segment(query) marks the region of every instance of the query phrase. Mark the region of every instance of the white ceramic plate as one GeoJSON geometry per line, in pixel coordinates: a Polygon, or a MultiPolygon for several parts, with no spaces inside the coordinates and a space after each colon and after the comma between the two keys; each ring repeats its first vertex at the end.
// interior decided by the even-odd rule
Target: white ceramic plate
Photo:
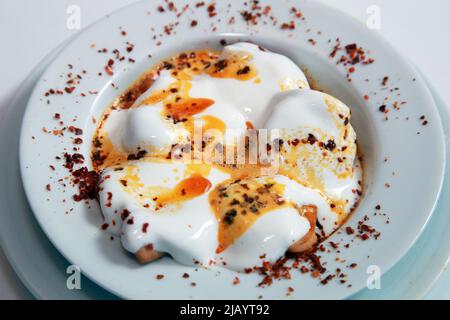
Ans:
{"type": "MultiPolygon", "coordinates": [[[[143,1],[111,15],[80,34],[53,61],[37,85],[30,99],[23,123],[20,149],[21,171],[27,195],[37,219],[52,242],[68,260],[80,266],[84,274],[110,291],[124,298],[255,298],[262,294],[264,298],[286,298],[286,289],[290,286],[296,289],[290,298],[345,298],[365,287],[367,266],[377,265],[383,273],[402,257],[421,233],[433,210],[442,183],[445,150],[442,128],[438,113],[428,89],[412,67],[381,39],[358,23],[332,9],[314,2],[304,1],[291,2],[267,1],[280,22],[293,20],[290,7],[295,6],[302,10],[305,20],[298,20],[296,29],[287,31],[269,24],[249,25],[240,18],[241,2],[225,1],[217,5],[218,16],[210,19],[205,10],[192,13],[188,10],[179,20],[180,25],[172,35],[164,37],[160,46],[152,39],[151,26],[159,32],[176,14],[169,12],[159,15],[154,1],[143,1]],[[118,241],[110,241],[108,236],[100,231],[101,215],[94,201],[90,208],[70,200],[75,190],[57,187],[56,180],[67,175],[59,165],[54,173],[48,167],[73,142],[42,133],[42,127],[53,128],[53,113],[60,113],[63,119],[77,118],[78,126],[84,129],[84,141],[90,141],[94,127],[90,117],[98,117],[115,96],[148,67],[171,53],[190,49],[216,46],[224,38],[230,41],[234,39],[250,40],[289,56],[301,66],[306,67],[328,92],[335,95],[349,105],[353,113],[353,122],[365,160],[366,180],[366,192],[361,204],[348,223],[354,226],[365,214],[372,215],[377,204],[381,204],[383,212],[388,213],[391,222],[387,226],[384,217],[373,218],[370,223],[383,233],[378,241],[357,242],[348,249],[338,254],[342,260],[355,262],[360,266],[349,273],[350,288],[332,281],[326,286],[319,285],[317,280],[296,273],[291,281],[280,281],[265,289],[257,288],[259,278],[255,275],[239,275],[242,284],[236,286],[231,285],[235,274],[226,270],[200,270],[195,272],[190,268],[178,265],[168,258],[145,266],[138,265],[134,259],[122,251],[118,241]],[[344,45],[356,42],[361,46],[370,50],[370,56],[376,60],[374,64],[357,68],[351,83],[345,81],[346,70],[329,57],[338,36],[344,45]],[[114,77],[97,77],[109,57],[96,51],[101,48],[124,48],[126,40],[135,43],[132,56],[136,64],[125,63],[116,66],[114,77]],[[61,74],[67,71],[69,63],[79,70],[89,71],[74,94],[52,97],[48,106],[42,94],[50,88],[65,86],[61,74]],[[383,120],[384,116],[378,109],[386,96],[408,102],[399,110],[390,112],[388,121],[383,120]],[[381,90],[380,82],[385,75],[390,77],[389,86],[400,90],[381,90]],[[191,280],[199,284],[194,288],[180,278],[184,271],[191,273],[191,280]],[[82,98],[77,93],[98,90],[98,95],[82,98]],[[155,275],[162,272],[167,277],[162,281],[155,280],[155,275]],[[193,16],[199,23],[196,28],[189,28],[193,16]],[[44,190],[49,181],[54,185],[50,193],[44,190]],[[421,115],[426,115],[428,126],[422,126],[421,115]],[[227,24],[230,16],[235,16],[235,24],[227,24]],[[127,30],[127,37],[122,36],[119,29],[127,30]],[[112,80],[121,89],[117,90],[111,86],[112,80]],[[71,208],[75,209],[68,215],[63,212],[71,208]],[[317,40],[316,45],[311,45],[310,38],[317,40]],[[217,29],[211,31],[212,21],[217,29]],[[368,93],[369,100],[362,99],[368,93]]],[[[323,256],[328,269],[343,268],[346,264],[335,262],[335,253],[323,256]]],[[[82,151],[88,159],[89,149],[88,142],[82,151]]],[[[182,8],[183,2],[175,1],[177,7],[182,8]]],[[[335,240],[347,237],[337,234],[335,240]]]]}
{"type": "MultiPolygon", "coordinates": [[[[69,263],[65,260],[49,241],[38,225],[27,203],[19,174],[18,155],[18,141],[23,114],[32,91],[43,72],[56,55],[65,46],[63,45],[41,61],[16,94],[15,98],[7,108],[3,110],[0,122],[0,165],[8,169],[0,183],[0,201],[3,205],[0,209],[0,243],[5,254],[19,277],[36,298],[43,299],[111,299],[116,298],[84,277],[81,281],[82,285],[80,290],[68,290],[65,284],[67,277],[66,269],[69,263]]],[[[438,287],[445,291],[440,291],[435,288],[429,293],[433,297],[441,297],[445,292],[446,286],[439,277],[446,265],[450,254],[449,228],[450,220],[448,213],[450,205],[450,199],[442,195],[448,194],[450,186],[449,171],[447,168],[440,199],[431,219],[421,236],[414,246],[396,265],[383,275],[381,283],[381,290],[363,290],[350,297],[354,299],[417,299],[422,298],[435,281],[439,278],[438,287]]],[[[439,108],[445,132],[449,132],[450,124],[449,108],[433,90],[431,83],[427,83],[439,108]]],[[[447,159],[448,155],[448,140],[447,142],[447,159]]]]}

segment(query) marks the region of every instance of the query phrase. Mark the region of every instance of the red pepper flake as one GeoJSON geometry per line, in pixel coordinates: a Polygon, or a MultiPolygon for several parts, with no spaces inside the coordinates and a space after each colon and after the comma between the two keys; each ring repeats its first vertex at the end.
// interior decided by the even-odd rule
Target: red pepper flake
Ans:
{"type": "Polygon", "coordinates": [[[350,235],[354,234],[355,233],[354,229],[348,226],[347,225],[346,230],[345,228],[347,234],[350,235]]]}
{"type": "Polygon", "coordinates": [[[161,280],[165,277],[164,276],[163,274],[160,274],[156,275],[156,277],[157,280],[161,280]]]}
{"type": "Polygon", "coordinates": [[[51,191],[51,186],[52,185],[48,184],[47,183],[46,188],[47,191],[51,191]]]}
{"type": "Polygon", "coordinates": [[[209,17],[211,18],[217,15],[216,8],[216,4],[214,3],[210,3],[212,4],[208,5],[207,10],[209,17]]]}
{"type": "Polygon", "coordinates": [[[170,11],[176,11],[176,8],[173,2],[169,2],[168,5],[169,12],[170,11]]]}
{"type": "Polygon", "coordinates": [[[161,13],[165,12],[165,10],[163,6],[158,6],[157,10],[161,13]]]}
{"type": "Polygon", "coordinates": [[[284,30],[294,30],[296,28],[295,23],[294,21],[290,21],[289,23],[284,23],[281,25],[281,29],[284,30]]]}
{"type": "Polygon", "coordinates": [[[332,249],[338,249],[338,247],[339,247],[337,243],[330,241],[329,240],[329,244],[334,248],[332,249]]]}
{"type": "Polygon", "coordinates": [[[148,227],[149,227],[149,223],[144,223],[142,226],[142,231],[143,233],[147,233],[148,227]]]}
{"type": "Polygon", "coordinates": [[[186,279],[190,277],[191,276],[187,273],[185,273],[181,276],[186,279]]]}
{"type": "Polygon", "coordinates": [[[333,48],[332,52],[330,53],[330,57],[333,58],[335,58],[336,55],[339,50],[341,50],[340,43],[339,41],[333,48]]]}
{"type": "Polygon", "coordinates": [[[65,89],[64,89],[66,93],[71,94],[75,89],[75,87],[65,87],[65,89]]]}
{"type": "MultiPolygon", "coordinates": [[[[346,54],[341,56],[337,63],[342,63],[345,65],[351,64],[354,65],[361,63],[364,65],[372,64],[375,60],[367,57],[366,52],[363,48],[358,46],[357,44],[353,43],[354,44],[349,44],[344,47],[346,54]]],[[[341,44],[339,39],[340,38],[336,39],[336,44],[333,49],[330,55],[331,58],[335,58],[338,51],[342,50],[341,44]]]]}
{"type": "Polygon", "coordinates": [[[107,192],[107,201],[105,205],[107,207],[111,207],[112,203],[111,202],[113,195],[111,192],[107,192]]]}
{"type": "Polygon", "coordinates": [[[126,220],[128,218],[131,213],[128,209],[124,209],[122,213],[121,212],[121,217],[122,221],[126,220]]]}
{"type": "Polygon", "coordinates": [[[127,42],[126,45],[126,50],[128,53],[132,52],[134,48],[134,44],[127,42]]]}
{"type": "Polygon", "coordinates": [[[109,76],[113,76],[114,74],[114,73],[111,67],[109,66],[105,66],[105,71],[109,76]]]}
{"type": "Polygon", "coordinates": [[[387,84],[389,80],[389,77],[387,76],[385,76],[382,81],[382,86],[384,86],[384,88],[387,84]]]}
{"type": "Polygon", "coordinates": [[[237,277],[235,277],[233,281],[233,285],[237,285],[240,284],[240,279],[237,277]]]}
{"type": "Polygon", "coordinates": [[[104,230],[106,230],[109,226],[109,224],[107,223],[105,223],[101,225],[101,229],[104,230]]]}
{"type": "MultiPolygon", "coordinates": [[[[249,24],[257,25],[257,16],[248,11],[244,10],[245,11],[241,11],[240,13],[244,20],[249,24]]],[[[232,24],[231,22],[230,24],[232,24]]]]}
{"type": "Polygon", "coordinates": [[[78,185],[79,193],[80,194],[74,195],[74,200],[78,202],[82,200],[95,199],[97,196],[99,191],[99,187],[98,183],[99,179],[99,174],[95,171],[90,171],[85,167],[79,169],[72,172],[74,179],[74,183],[78,185]]]}
{"type": "Polygon", "coordinates": [[[192,26],[190,27],[196,27],[198,25],[198,21],[196,20],[192,20],[190,25],[192,26]]]}
{"type": "Polygon", "coordinates": [[[61,119],[61,115],[59,113],[55,113],[54,115],[54,119],[58,119],[57,120],[61,119]]]}
{"type": "Polygon", "coordinates": [[[366,101],[369,100],[369,96],[367,95],[365,95],[364,98],[366,101]]]}
{"type": "Polygon", "coordinates": [[[298,17],[299,19],[303,17],[303,16],[302,12],[298,9],[294,7],[291,8],[291,13],[293,13],[297,19],[298,17]]]}
{"type": "Polygon", "coordinates": [[[331,275],[331,274],[327,276],[322,280],[321,279],[321,284],[324,285],[328,284],[328,282],[332,280],[334,277],[335,279],[335,275],[331,275]]]}
{"type": "Polygon", "coordinates": [[[271,6],[265,6],[264,10],[263,11],[263,15],[265,16],[269,16],[270,13],[272,9],[271,6]]]}

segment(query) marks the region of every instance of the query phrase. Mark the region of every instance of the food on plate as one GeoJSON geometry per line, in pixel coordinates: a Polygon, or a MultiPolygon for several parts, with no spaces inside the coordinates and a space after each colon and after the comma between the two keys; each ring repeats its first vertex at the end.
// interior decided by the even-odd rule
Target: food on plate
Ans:
{"type": "Polygon", "coordinates": [[[92,163],[100,178],[99,200],[105,220],[105,230],[120,237],[125,249],[135,254],[140,262],[150,262],[167,254],[184,265],[222,266],[241,271],[265,261],[275,261],[287,251],[299,253],[308,250],[339,228],[356,206],[362,194],[362,167],[357,155],[356,134],[350,123],[350,110],[344,103],[322,92],[311,90],[305,75],[299,67],[288,58],[254,44],[243,42],[225,46],[222,51],[204,50],[181,53],[158,64],[107,109],[98,125],[92,144],[92,163]]]}

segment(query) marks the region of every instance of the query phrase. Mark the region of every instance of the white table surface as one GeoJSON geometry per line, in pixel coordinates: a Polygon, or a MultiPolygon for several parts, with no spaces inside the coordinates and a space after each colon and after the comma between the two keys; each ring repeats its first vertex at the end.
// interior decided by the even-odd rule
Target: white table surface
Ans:
{"type": "MultiPolygon", "coordinates": [[[[69,6],[76,5],[81,9],[81,26],[84,27],[110,12],[137,0],[0,0],[0,37],[1,41],[0,60],[0,117],[4,107],[8,104],[22,82],[36,64],[61,42],[77,32],[66,27],[67,15],[66,11],[69,6]]],[[[450,1],[446,0],[316,0],[327,3],[340,9],[365,22],[368,17],[367,8],[372,5],[380,6],[381,29],[373,32],[379,32],[405,56],[412,60],[432,82],[444,101],[450,101],[450,62],[448,54],[450,50],[450,20],[447,15],[450,10],[450,1]]],[[[0,299],[28,299],[33,298],[20,282],[0,249],[0,299]]],[[[427,296],[432,299],[450,299],[450,270],[447,270],[427,296]]]]}

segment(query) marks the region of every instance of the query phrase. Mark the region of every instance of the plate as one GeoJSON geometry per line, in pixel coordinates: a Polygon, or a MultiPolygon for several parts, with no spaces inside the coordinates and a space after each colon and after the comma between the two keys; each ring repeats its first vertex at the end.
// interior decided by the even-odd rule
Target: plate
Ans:
{"type": "MultiPolygon", "coordinates": [[[[18,162],[18,140],[23,113],[34,86],[49,63],[65,45],[61,45],[42,61],[24,82],[11,104],[3,110],[0,125],[1,134],[0,145],[0,161],[2,165],[15,163],[15,166],[9,166],[5,177],[0,182],[0,202],[5,204],[0,210],[0,244],[10,263],[21,280],[37,299],[115,299],[115,297],[85,277],[81,278],[81,290],[68,290],[65,284],[68,276],[66,270],[69,264],[49,241],[38,225],[27,203],[20,178],[18,162]]],[[[381,290],[363,290],[350,298],[355,299],[422,299],[434,283],[445,288],[440,275],[444,270],[450,255],[450,239],[447,231],[450,225],[450,218],[447,213],[450,207],[450,200],[442,195],[426,228],[412,249],[392,268],[383,276],[381,290]]],[[[433,88],[430,81],[426,81],[440,112],[446,133],[450,130],[450,118],[449,109],[433,88]]],[[[450,187],[449,171],[447,170],[441,194],[447,194],[450,187]]],[[[427,296],[441,297],[434,286],[427,296]]]]}
{"type": "MultiPolygon", "coordinates": [[[[80,266],[84,274],[118,296],[126,298],[255,298],[262,294],[264,298],[286,298],[286,288],[292,285],[296,290],[289,298],[345,298],[355,293],[365,286],[367,278],[367,267],[375,265],[384,273],[410,248],[425,226],[436,203],[443,177],[445,148],[442,128],[438,113],[428,89],[415,70],[385,42],[342,14],[318,3],[299,1],[294,4],[302,10],[305,20],[299,19],[296,30],[287,30],[267,24],[249,25],[238,15],[243,2],[233,2],[229,8],[226,1],[217,6],[218,17],[211,20],[206,12],[201,16],[197,14],[198,28],[182,28],[161,40],[154,40],[142,28],[151,24],[159,31],[169,20],[167,15],[160,15],[154,2],[143,1],[109,16],[76,37],[52,62],[38,83],[30,99],[23,122],[20,149],[21,172],[28,198],[39,223],[56,248],[70,261],[80,266]],[[180,279],[181,274],[192,269],[178,265],[169,259],[142,267],[120,249],[119,241],[112,241],[99,230],[101,216],[95,203],[88,207],[68,201],[75,190],[54,187],[50,193],[45,192],[45,185],[65,176],[65,172],[58,167],[54,173],[50,171],[49,164],[69,146],[69,141],[62,142],[41,129],[54,126],[53,115],[57,112],[67,119],[77,117],[79,126],[84,128],[84,140],[88,141],[93,131],[92,116],[98,116],[118,93],[118,88],[123,90],[145,69],[170,53],[205,46],[218,46],[221,39],[232,41],[238,38],[242,40],[250,39],[278,52],[285,53],[302,66],[306,66],[323,87],[349,105],[353,113],[353,121],[365,159],[366,171],[366,192],[362,203],[349,222],[355,224],[367,214],[372,215],[377,204],[381,203],[383,212],[389,215],[389,226],[384,216],[378,216],[370,223],[383,233],[378,241],[359,242],[338,254],[341,260],[355,262],[360,266],[349,273],[351,288],[332,282],[322,287],[313,279],[296,275],[292,281],[281,281],[266,289],[258,288],[256,275],[240,275],[241,283],[238,287],[231,285],[235,274],[226,270],[215,271],[200,270],[192,274],[192,280],[199,284],[194,289],[180,279]],[[352,75],[353,82],[346,81],[347,70],[328,57],[338,37],[343,44],[357,43],[370,51],[376,62],[360,69],[352,75]],[[50,88],[61,87],[61,75],[66,72],[69,64],[89,71],[76,91],[81,92],[97,91],[98,95],[89,95],[83,98],[77,94],[52,97],[50,106],[43,95],[50,88]],[[112,48],[125,46],[125,40],[134,43],[133,64],[125,63],[116,68],[113,78],[95,76],[107,61],[107,57],[98,53],[98,48],[112,48]],[[380,81],[388,74],[393,87],[384,94],[407,100],[407,104],[389,114],[389,121],[385,121],[379,107],[385,98],[380,91],[380,81]],[[154,276],[163,270],[166,275],[165,281],[156,281],[154,276]],[[237,15],[234,24],[230,26],[227,14],[237,15]],[[425,115],[428,125],[422,126],[421,115],[425,115]],[[208,30],[216,19],[215,31],[208,30]],[[125,29],[128,37],[121,35],[125,29]],[[421,170],[426,167],[434,170],[421,170]],[[412,176],[416,183],[411,183],[412,176]]],[[[268,1],[280,21],[292,21],[292,14],[284,2],[268,1]]],[[[336,253],[324,257],[328,269],[346,266],[336,261],[336,253]]],[[[193,18],[189,10],[181,18],[184,22],[179,24],[189,26],[193,18]]],[[[84,145],[83,152],[87,155],[90,149],[84,145]]],[[[178,8],[183,8],[182,2],[175,2],[178,8]]],[[[339,239],[347,236],[336,234],[339,239]]]]}

